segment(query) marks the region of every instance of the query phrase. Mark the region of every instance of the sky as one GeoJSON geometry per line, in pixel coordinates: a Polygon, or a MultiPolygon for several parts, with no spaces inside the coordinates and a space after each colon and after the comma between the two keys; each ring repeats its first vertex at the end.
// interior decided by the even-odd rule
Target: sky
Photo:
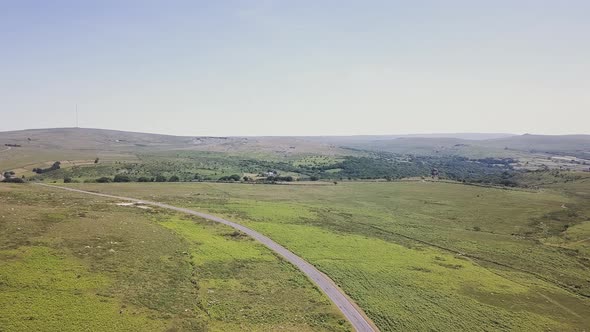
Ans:
{"type": "Polygon", "coordinates": [[[77,104],[80,127],[112,129],[184,135],[240,136],[245,135],[336,135],[485,132],[556,134],[590,134],[590,1],[497,0],[327,1],[186,1],[114,0],[60,1],[0,0],[0,131],[34,128],[75,127],[77,104]]]}

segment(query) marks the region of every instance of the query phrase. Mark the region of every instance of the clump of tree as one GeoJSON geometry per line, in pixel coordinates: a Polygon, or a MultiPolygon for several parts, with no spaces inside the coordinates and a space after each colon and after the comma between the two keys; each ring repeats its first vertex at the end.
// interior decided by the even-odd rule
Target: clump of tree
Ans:
{"type": "Polygon", "coordinates": [[[137,182],[152,182],[155,180],[152,178],[150,178],[142,176],[137,179],[137,182]]]}
{"type": "Polygon", "coordinates": [[[7,183],[23,183],[26,181],[22,178],[14,177],[7,177],[2,180],[2,182],[7,183]]]}
{"type": "Polygon", "coordinates": [[[24,176],[21,178],[15,177],[15,172],[13,171],[5,171],[3,174],[4,180],[3,178],[2,182],[9,183],[25,183],[24,176]]]}
{"type": "Polygon", "coordinates": [[[232,174],[234,175],[220,177],[219,180],[220,181],[233,182],[240,181],[241,178],[240,175],[236,174],[232,174]]]}
{"type": "Polygon", "coordinates": [[[7,178],[11,178],[15,176],[15,172],[13,171],[5,171],[3,174],[4,177],[7,178]]]}
{"type": "Polygon", "coordinates": [[[122,174],[116,174],[113,180],[115,182],[131,182],[131,178],[129,176],[122,174]]]}
{"type": "Polygon", "coordinates": [[[160,174],[157,174],[155,178],[155,182],[166,182],[167,180],[168,179],[164,176],[160,174]]]}
{"type": "Polygon", "coordinates": [[[168,180],[168,182],[179,182],[180,180],[178,176],[174,175],[172,175],[168,180]]]}
{"type": "Polygon", "coordinates": [[[38,174],[40,174],[56,170],[60,169],[61,162],[57,161],[55,162],[54,162],[52,166],[48,168],[34,168],[33,171],[34,172],[38,174]]]}
{"type": "Polygon", "coordinates": [[[108,177],[101,177],[95,180],[97,181],[95,182],[100,183],[107,183],[112,182],[112,179],[108,177]]]}
{"type": "Polygon", "coordinates": [[[490,165],[500,165],[509,166],[510,164],[517,163],[518,161],[512,158],[501,158],[485,157],[487,158],[479,159],[475,159],[477,162],[490,165]]]}
{"type": "Polygon", "coordinates": [[[282,181],[285,182],[290,182],[294,181],[294,178],[291,176],[270,176],[266,178],[267,181],[276,182],[282,181]]]}

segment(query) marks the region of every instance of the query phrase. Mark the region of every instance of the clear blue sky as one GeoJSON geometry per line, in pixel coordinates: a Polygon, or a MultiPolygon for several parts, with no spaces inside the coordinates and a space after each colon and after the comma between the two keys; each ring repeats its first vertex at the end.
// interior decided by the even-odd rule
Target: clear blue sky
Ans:
{"type": "Polygon", "coordinates": [[[75,126],[75,103],[80,109],[80,126],[188,135],[281,135],[390,134],[437,132],[590,133],[590,1],[315,1],[90,1],[0,0],[0,130],[75,126]]]}

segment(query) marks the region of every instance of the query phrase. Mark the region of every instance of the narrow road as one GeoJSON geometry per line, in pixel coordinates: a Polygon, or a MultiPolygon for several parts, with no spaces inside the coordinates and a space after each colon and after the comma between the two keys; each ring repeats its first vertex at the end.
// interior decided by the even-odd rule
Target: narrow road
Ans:
{"type": "Polygon", "coordinates": [[[93,192],[70,188],[37,183],[37,185],[64,190],[80,193],[111,198],[145,204],[197,216],[205,219],[224,224],[240,231],[260,242],[295,266],[312,280],[330,299],[340,310],[356,330],[361,332],[370,331],[378,331],[377,328],[357,305],[327,276],[312,265],[269,238],[249,228],[237,223],[226,220],[216,216],[184,208],[177,207],[162,203],[142,200],[93,192]]]}

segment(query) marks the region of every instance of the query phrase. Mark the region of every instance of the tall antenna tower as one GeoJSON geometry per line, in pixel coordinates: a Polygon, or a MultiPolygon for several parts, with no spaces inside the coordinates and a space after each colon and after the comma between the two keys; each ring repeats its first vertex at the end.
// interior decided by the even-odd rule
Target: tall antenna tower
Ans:
{"type": "Polygon", "coordinates": [[[76,103],[76,128],[79,128],[78,117],[78,106],[76,103]]]}

